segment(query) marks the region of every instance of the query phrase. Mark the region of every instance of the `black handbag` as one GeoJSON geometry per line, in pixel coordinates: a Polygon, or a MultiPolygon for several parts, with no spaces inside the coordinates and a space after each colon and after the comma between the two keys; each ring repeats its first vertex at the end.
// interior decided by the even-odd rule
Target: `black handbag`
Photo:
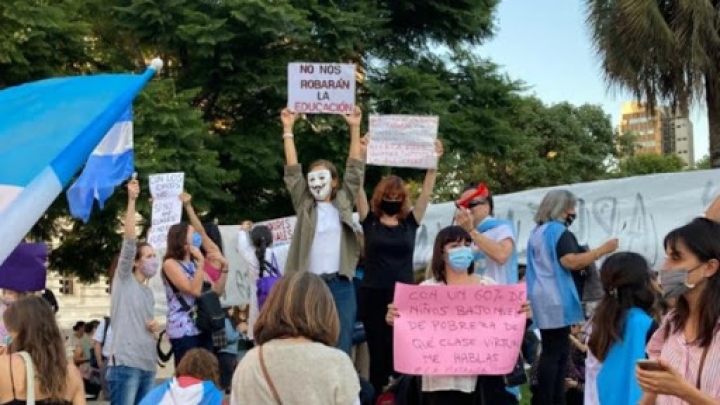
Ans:
{"type": "Polygon", "coordinates": [[[219,331],[224,329],[226,313],[222,308],[219,295],[212,289],[210,284],[206,282],[203,283],[203,292],[195,300],[195,307],[190,307],[184,297],[164,273],[163,274],[164,278],[178,299],[183,311],[187,312],[195,324],[201,332],[211,333],[219,331]]]}
{"type": "Polygon", "coordinates": [[[508,374],[504,376],[505,385],[508,387],[514,387],[526,384],[528,381],[527,374],[525,370],[525,362],[521,353],[512,371],[508,374]]]}

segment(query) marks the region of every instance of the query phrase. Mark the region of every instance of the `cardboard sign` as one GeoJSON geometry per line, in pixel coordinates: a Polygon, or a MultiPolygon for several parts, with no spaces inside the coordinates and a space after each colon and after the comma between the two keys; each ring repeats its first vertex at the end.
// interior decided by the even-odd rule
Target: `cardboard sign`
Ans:
{"type": "Polygon", "coordinates": [[[526,315],[520,311],[522,304],[526,302],[526,289],[524,284],[501,286],[414,286],[397,283],[393,301],[400,315],[394,322],[394,362],[396,372],[414,375],[505,375],[511,372],[518,359],[525,331],[526,315]]]}
{"type": "Polygon", "coordinates": [[[367,155],[367,163],[373,165],[399,167],[426,168],[436,168],[438,159],[435,150],[435,142],[438,132],[439,118],[435,116],[388,115],[370,115],[369,120],[369,131],[371,135],[367,155]]]}
{"type": "Polygon", "coordinates": [[[167,234],[170,227],[182,221],[182,203],[179,198],[184,188],[184,173],[179,173],[170,173],[149,175],[149,181],[150,189],[153,200],[152,205],[151,228],[148,237],[148,242],[155,250],[165,249],[167,245],[167,234]]]}
{"type": "Polygon", "coordinates": [[[268,227],[271,231],[273,235],[273,245],[278,246],[290,244],[296,223],[296,217],[286,217],[257,223],[256,225],[263,225],[268,227]]]}
{"type": "Polygon", "coordinates": [[[291,63],[288,67],[288,108],[293,112],[309,114],[350,114],[354,111],[355,103],[356,79],[355,64],[291,63]]]}

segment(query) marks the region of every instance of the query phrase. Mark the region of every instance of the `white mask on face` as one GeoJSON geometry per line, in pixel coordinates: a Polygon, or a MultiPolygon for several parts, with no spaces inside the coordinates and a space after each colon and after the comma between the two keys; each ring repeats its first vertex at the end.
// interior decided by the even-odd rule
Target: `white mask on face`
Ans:
{"type": "Polygon", "coordinates": [[[331,185],[332,177],[330,171],[326,169],[322,169],[308,173],[308,185],[312,194],[317,201],[324,201],[331,192],[331,185]]]}

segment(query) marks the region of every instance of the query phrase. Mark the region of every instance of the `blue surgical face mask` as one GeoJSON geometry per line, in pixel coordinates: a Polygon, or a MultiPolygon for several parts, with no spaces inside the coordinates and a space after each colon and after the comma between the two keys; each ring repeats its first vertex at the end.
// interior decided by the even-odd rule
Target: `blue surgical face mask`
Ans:
{"type": "Polygon", "coordinates": [[[467,270],[470,266],[474,258],[471,246],[460,246],[448,250],[448,263],[453,270],[457,272],[467,272],[467,270]]]}
{"type": "Polygon", "coordinates": [[[192,240],[192,245],[197,248],[200,248],[202,244],[202,237],[198,232],[194,232],[192,240]]]}
{"type": "Polygon", "coordinates": [[[9,346],[11,345],[13,340],[12,336],[8,335],[4,337],[4,344],[5,346],[9,346]]]}

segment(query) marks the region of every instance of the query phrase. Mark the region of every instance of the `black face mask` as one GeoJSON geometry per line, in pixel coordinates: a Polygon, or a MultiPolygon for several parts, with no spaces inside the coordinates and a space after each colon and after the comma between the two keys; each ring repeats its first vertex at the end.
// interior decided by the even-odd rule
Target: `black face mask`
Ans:
{"type": "Polygon", "coordinates": [[[387,200],[383,199],[381,202],[380,207],[383,213],[392,216],[397,215],[401,211],[402,207],[402,201],[397,201],[387,200]]]}
{"type": "Polygon", "coordinates": [[[565,224],[566,222],[567,227],[570,227],[575,220],[576,220],[577,216],[576,214],[568,214],[567,218],[565,224]]]}

